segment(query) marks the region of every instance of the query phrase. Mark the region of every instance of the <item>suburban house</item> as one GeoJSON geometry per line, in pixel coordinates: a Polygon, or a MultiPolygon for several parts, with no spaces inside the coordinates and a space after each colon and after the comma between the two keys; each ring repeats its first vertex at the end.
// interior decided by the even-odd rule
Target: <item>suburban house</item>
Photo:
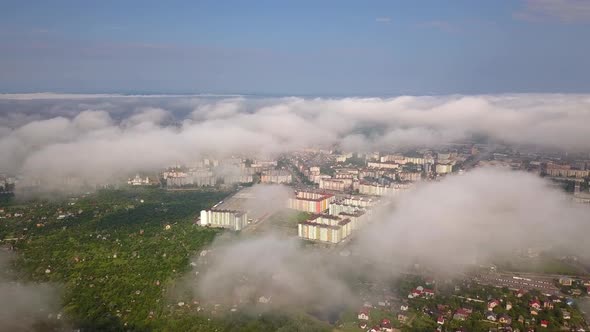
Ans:
{"type": "Polygon", "coordinates": [[[485,314],[486,319],[490,321],[494,321],[494,323],[497,319],[497,318],[496,314],[491,311],[487,311],[485,314]]]}
{"type": "Polygon", "coordinates": [[[568,277],[563,277],[559,278],[559,284],[565,286],[572,286],[573,282],[573,279],[568,277]]]}
{"type": "Polygon", "coordinates": [[[461,308],[457,310],[453,316],[453,319],[459,320],[463,321],[467,319],[472,312],[471,310],[465,308],[461,308]]]}
{"type": "Polygon", "coordinates": [[[500,301],[496,299],[489,301],[488,304],[488,310],[493,310],[496,306],[500,305],[500,301]]]}
{"type": "Polygon", "coordinates": [[[365,308],[362,308],[359,312],[357,316],[358,319],[361,320],[369,320],[369,309],[365,308]]]}
{"type": "Polygon", "coordinates": [[[539,310],[541,309],[541,304],[539,300],[537,299],[532,300],[529,304],[530,306],[530,307],[534,309],[539,310]]]}
{"type": "Polygon", "coordinates": [[[504,324],[510,325],[512,322],[512,318],[509,316],[505,314],[501,314],[498,320],[499,323],[504,324]]]}
{"type": "Polygon", "coordinates": [[[386,318],[382,319],[380,324],[381,330],[383,332],[392,332],[393,330],[391,323],[392,322],[388,319],[384,319],[386,318]]]}

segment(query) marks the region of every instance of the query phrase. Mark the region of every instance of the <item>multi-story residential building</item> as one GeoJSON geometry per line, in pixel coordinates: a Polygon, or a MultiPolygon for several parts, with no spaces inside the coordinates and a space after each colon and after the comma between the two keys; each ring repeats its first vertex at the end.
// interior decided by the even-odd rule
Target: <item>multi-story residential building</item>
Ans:
{"type": "Polygon", "coordinates": [[[248,222],[247,213],[239,211],[229,210],[220,210],[213,209],[209,210],[202,210],[200,213],[200,219],[199,224],[202,226],[207,226],[227,228],[236,231],[238,231],[246,227],[248,222]]]}
{"type": "Polygon", "coordinates": [[[359,173],[359,169],[357,168],[336,168],[335,171],[334,177],[339,178],[354,178],[358,177],[359,173]]]}
{"type": "Polygon", "coordinates": [[[285,170],[272,170],[270,171],[266,171],[262,173],[261,178],[261,183],[265,183],[287,184],[292,182],[292,174],[289,172],[285,170]]]}
{"type": "Polygon", "coordinates": [[[547,175],[551,176],[560,177],[569,177],[582,178],[589,177],[590,175],[590,170],[565,169],[563,168],[549,168],[549,166],[546,170],[547,175]]]}
{"type": "Polygon", "coordinates": [[[298,223],[298,234],[301,238],[314,241],[317,241],[336,244],[340,242],[351,234],[352,228],[351,229],[350,219],[341,219],[340,217],[327,215],[313,215],[309,220],[298,223]]]}
{"type": "Polygon", "coordinates": [[[400,166],[400,164],[396,162],[368,162],[368,166],[369,168],[388,169],[398,169],[400,166]]]}
{"type": "Polygon", "coordinates": [[[388,186],[389,185],[383,185],[375,183],[366,183],[361,182],[359,188],[359,193],[367,195],[383,196],[384,195],[396,194],[404,190],[409,188],[411,186],[408,184],[396,184],[388,186]]]}
{"type": "Polygon", "coordinates": [[[436,173],[439,174],[443,174],[452,173],[453,167],[453,163],[448,162],[446,163],[437,163],[435,169],[436,173]]]}
{"type": "Polygon", "coordinates": [[[347,219],[351,221],[348,224],[351,232],[357,229],[363,224],[365,223],[369,216],[368,212],[359,210],[360,211],[352,212],[354,213],[341,212],[338,216],[342,219],[344,220],[347,219]]]}
{"type": "Polygon", "coordinates": [[[405,158],[403,155],[399,155],[395,154],[396,155],[389,155],[381,156],[379,159],[381,163],[394,162],[399,164],[404,162],[405,158]]]}
{"type": "Polygon", "coordinates": [[[339,202],[330,203],[329,208],[329,214],[332,215],[337,216],[341,213],[354,213],[361,210],[365,209],[357,206],[343,204],[341,201],[339,202]]]}
{"type": "Polygon", "coordinates": [[[351,178],[337,179],[330,178],[326,178],[328,179],[320,179],[319,186],[320,189],[338,191],[343,191],[350,190],[352,187],[353,179],[351,178]]]}
{"type": "Polygon", "coordinates": [[[417,181],[421,180],[422,176],[422,173],[420,172],[400,172],[398,175],[400,181],[417,181]]]}
{"type": "Polygon", "coordinates": [[[334,195],[329,194],[325,194],[310,192],[298,191],[295,197],[289,198],[288,203],[288,207],[292,209],[313,213],[320,213],[328,209],[329,205],[334,199],[334,195]]]}
{"type": "Polygon", "coordinates": [[[370,207],[376,204],[377,200],[373,198],[368,198],[360,196],[349,196],[340,201],[344,204],[359,207],[365,208],[365,209],[370,207]]]}
{"type": "Polygon", "coordinates": [[[223,180],[224,184],[245,183],[252,183],[253,181],[253,176],[248,174],[237,174],[233,175],[227,175],[223,177],[223,180]]]}
{"type": "Polygon", "coordinates": [[[275,160],[256,160],[251,166],[251,167],[258,168],[276,167],[278,164],[279,163],[275,160]]]}
{"type": "Polygon", "coordinates": [[[433,158],[419,157],[405,157],[405,163],[412,163],[416,164],[421,165],[428,163],[434,163],[434,159],[433,158]]]}
{"type": "Polygon", "coordinates": [[[362,179],[368,177],[374,178],[378,178],[384,175],[388,170],[386,169],[366,168],[367,169],[362,169],[359,173],[359,178],[362,179]]]}

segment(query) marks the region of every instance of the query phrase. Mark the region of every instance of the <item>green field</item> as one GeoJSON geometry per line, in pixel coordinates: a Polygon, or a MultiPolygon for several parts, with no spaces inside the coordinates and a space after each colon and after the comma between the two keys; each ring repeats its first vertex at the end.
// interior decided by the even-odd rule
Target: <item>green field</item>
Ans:
{"type": "Polygon", "coordinates": [[[49,282],[60,287],[63,320],[49,319],[37,325],[40,331],[49,331],[65,326],[73,326],[91,331],[273,331],[283,327],[306,326],[306,330],[325,330],[326,326],[306,316],[288,316],[277,313],[268,313],[259,317],[238,315],[214,318],[178,311],[168,297],[167,290],[176,280],[189,270],[190,259],[203,247],[212,242],[220,230],[205,228],[194,225],[194,219],[200,210],[211,206],[226,196],[227,192],[179,191],[170,192],[154,188],[134,188],[125,190],[106,190],[83,197],[58,202],[38,201],[4,205],[5,214],[23,213],[23,216],[3,219],[0,225],[0,239],[10,239],[4,244],[14,246],[17,255],[12,267],[21,281],[49,282]],[[60,219],[65,213],[68,217],[60,219]]]}

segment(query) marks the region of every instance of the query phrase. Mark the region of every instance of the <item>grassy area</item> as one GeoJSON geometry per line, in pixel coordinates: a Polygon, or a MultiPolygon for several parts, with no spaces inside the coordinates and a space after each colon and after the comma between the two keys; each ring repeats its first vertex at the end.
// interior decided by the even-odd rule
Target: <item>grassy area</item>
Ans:
{"type": "Polygon", "coordinates": [[[310,215],[309,213],[297,211],[289,209],[283,209],[276,212],[263,221],[261,225],[257,228],[256,233],[260,233],[275,232],[287,235],[293,236],[297,236],[297,224],[308,219],[310,215]]]}
{"type": "MultiPolygon", "coordinates": [[[[200,209],[209,207],[226,194],[217,192],[201,193],[189,192],[171,193],[158,190],[122,190],[118,191],[102,191],[79,200],[73,206],[70,201],[65,205],[44,203],[42,208],[26,209],[24,213],[30,218],[30,223],[43,222],[44,227],[31,227],[34,231],[18,235],[24,238],[15,245],[20,255],[15,263],[22,276],[26,279],[63,285],[63,312],[77,326],[97,329],[114,330],[127,326],[133,329],[147,329],[159,319],[167,319],[167,310],[163,295],[168,283],[188,269],[189,259],[201,247],[211,242],[219,231],[197,227],[193,223],[194,217],[200,209]],[[78,211],[66,219],[57,221],[53,210],[62,211],[67,209],[78,211]],[[48,219],[34,220],[42,215],[48,219]]],[[[27,221],[18,220],[19,224],[27,221]]]]}
{"type": "Polygon", "coordinates": [[[311,215],[310,213],[292,210],[290,209],[283,209],[270,216],[267,222],[277,225],[288,227],[297,227],[297,223],[307,220],[311,215]]]}

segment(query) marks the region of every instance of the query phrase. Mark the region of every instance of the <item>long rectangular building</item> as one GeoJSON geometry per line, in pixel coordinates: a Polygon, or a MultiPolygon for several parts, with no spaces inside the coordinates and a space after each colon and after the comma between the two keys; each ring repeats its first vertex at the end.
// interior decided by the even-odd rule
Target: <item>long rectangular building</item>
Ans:
{"type": "Polygon", "coordinates": [[[325,194],[310,192],[298,191],[295,197],[289,198],[288,203],[288,208],[313,213],[321,213],[328,209],[329,205],[334,199],[334,195],[329,194],[325,194]]]}
{"type": "Polygon", "coordinates": [[[400,166],[401,165],[395,162],[368,162],[368,168],[388,169],[398,169],[400,166]]]}
{"type": "Polygon", "coordinates": [[[292,181],[292,174],[289,172],[285,170],[273,170],[269,171],[266,171],[262,173],[261,178],[261,183],[274,183],[278,184],[291,183],[292,181]]]}
{"type": "Polygon", "coordinates": [[[350,190],[352,187],[353,182],[352,178],[346,178],[334,179],[331,178],[327,179],[320,179],[319,186],[320,189],[338,191],[343,191],[350,190]]]}
{"type": "Polygon", "coordinates": [[[339,217],[327,215],[315,215],[311,218],[298,224],[298,233],[299,237],[304,239],[336,244],[348,237],[352,231],[350,219],[342,219],[339,217]]]}
{"type": "Polygon", "coordinates": [[[383,185],[375,183],[361,183],[359,187],[359,193],[361,194],[381,196],[393,194],[397,194],[403,190],[410,188],[410,184],[395,184],[387,186],[388,185],[383,185]]]}
{"type": "Polygon", "coordinates": [[[213,209],[209,210],[202,210],[200,213],[200,225],[203,226],[221,227],[237,231],[241,230],[247,226],[248,220],[247,213],[239,211],[231,210],[220,210],[213,209]]]}

